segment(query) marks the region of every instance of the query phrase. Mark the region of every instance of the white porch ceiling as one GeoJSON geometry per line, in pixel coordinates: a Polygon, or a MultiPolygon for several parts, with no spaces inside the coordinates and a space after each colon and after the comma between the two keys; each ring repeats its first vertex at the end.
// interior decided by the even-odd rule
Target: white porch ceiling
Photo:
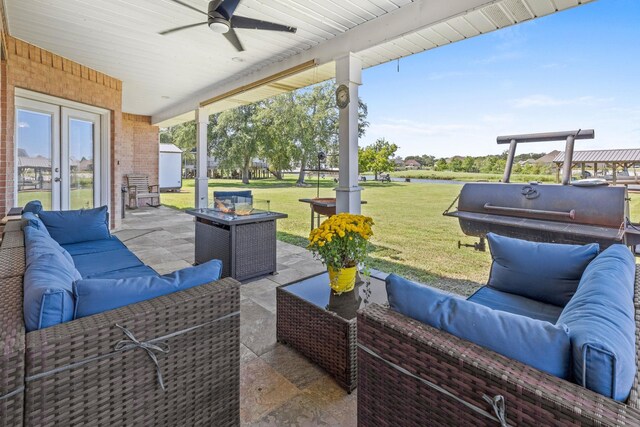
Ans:
{"type": "MultiPolygon", "coordinates": [[[[279,82],[249,91],[209,106],[209,111],[214,112],[284,92],[289,87],[301,87],[333,77],[333,59],[350,51],[361,57],[365,68],[593,1],[589,0],[348,0],[242,0],[236,14],[298,27],[297,34],[244,30],[237,30],[247,50],[239,54],[223,37],[203,26],[164,36],[156,33],[170,28],[202,21],[204,16],[167,0],[5,0],[9,34],[13,36],[110,75],[123,81],[123,111],[154,116],[154,122],[168,125],[193,118],[193,111],[203,101],[310,60],[316,60],[319,66],[279,82]]],[[[182,0],[205,12],[208,0],[182,0]]]]}

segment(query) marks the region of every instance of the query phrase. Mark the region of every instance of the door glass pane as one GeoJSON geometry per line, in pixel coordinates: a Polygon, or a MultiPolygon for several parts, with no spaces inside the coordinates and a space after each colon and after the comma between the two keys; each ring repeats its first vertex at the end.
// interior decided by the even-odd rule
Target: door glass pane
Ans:
{"type": "Polygon", "coordinates": [[[51,172],[52,146],[52,117],[48,114],[19,109],[17,109],[17,168],[18,206],[23,206],[30,200],[40,200],[45,210],[51,210],[51,202],[52,176],[51,172]]]}
{"type": "Polygon", "coordinates": [[[71,118],[69,121],[69,159],[70,175],[69,179],[70,191],[70,209],[75,209],[90,208],[94,207],[94,122],[71,118]]]}

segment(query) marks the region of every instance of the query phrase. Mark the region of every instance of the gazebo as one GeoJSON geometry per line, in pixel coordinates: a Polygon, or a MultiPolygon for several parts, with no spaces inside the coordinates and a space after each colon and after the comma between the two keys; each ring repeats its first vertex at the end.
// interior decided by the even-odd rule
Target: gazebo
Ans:
{"type": "MultiPolygon", "coordinates": [[[[640,164],[640,149],[613,149],[609,150],[597,150],[575,151],[573,154],[572,167],[580,166],[582,178],[587,176],[587,167],[591,166],[593,171],[593,176],[597,176],[599,171],[604,178],[610,181],[615,185],[618,183],[640,183],[638,175],[635,172],[636,165],[640,164]],[[624,174],[618,174],[621,167],[624,174]],[[633,169],[634,173],[630,174],[628,169],[633,169]],[[606,172],[611,169],[610,175],[606,172]]],[[[556,165],[557,180],[559,183],[559,172],[564,162],[564,152],[559,152],[552,162],[556,165]]]]}

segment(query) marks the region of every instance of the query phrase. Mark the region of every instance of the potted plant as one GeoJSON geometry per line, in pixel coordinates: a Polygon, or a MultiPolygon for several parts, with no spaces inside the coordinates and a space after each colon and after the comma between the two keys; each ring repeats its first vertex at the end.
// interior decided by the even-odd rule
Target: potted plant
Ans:
{"type": "Polygon", "coordinates": [[[373,234],[372,229],[374,223],[371,217],[346,213],[341,213],[329,217],[318,227],[311,231],[309,238],[309,244],[307,248],[313,253],[315,257],[320,259],[327,268],[329,275],[331,288],[338,294],[353,290],[355,282],[358,265],[363,263],[369,251],[369,245],[368,241],[373,234]]]}

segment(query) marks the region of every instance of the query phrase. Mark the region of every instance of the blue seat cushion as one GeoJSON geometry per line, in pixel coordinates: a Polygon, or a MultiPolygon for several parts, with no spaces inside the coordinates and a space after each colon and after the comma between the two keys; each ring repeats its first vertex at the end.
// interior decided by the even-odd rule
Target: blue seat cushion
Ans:
{"type": "Polygon", "coordinates": [[[152,276],[160,276],[157,272],[150,267],[145,265],[137,266],[114,271],[107,272],[99,274],[91,275],[90,278],[95,279],[120,279],[133,277],[152,276]]]}
{"type": "Polygon", "coordinates": [[[77,255],[92,254],[120,249],[124,249],[127,247],[115,236],[111,236],[110,238],[106,239],[67,244],[61,246],[73,256],[77,255]]]}
{"type": "Polygon", "coordinates": [[[25,213],[32,213],[36,215],[43,209],[42,204],[39,200],[32,200],[34,201],[29,201],[24,207],[22,211],[23,215],[25,213]]]}
{"type": "Polygon", "coordinates": [[[64,258],[60,252],[53,252],[43,254],[34,259],[27,268],[24,275],[24,319],[27,332],[53,326],[73,319],[74,308],[73,283],[76,279],[64,264],[64,258]]]}
{"type": "Polygon", "coordinates": [[[89,209],[62,211],[40,211],[39,216],[45,225],[51,236],[60,244],[67,244],[105,239],[110,238],[108,213],[106,205],[93,209],[89,209]]]}
{"type": "Polygon", "coordinates": [[[143,301],[218,280],[222,270],[222,263],[218,260],[212,260],[197,266],[186,268],[164,276],[149,276],[112,279],[85,279],[78,281],[74,284],[74,293],[76,301],[75,318],[81,318],[131,304],[143,301]]]}
{"type": "Polygon", "coordinates": [[[575,295],[563,310],[558,320],[569,327],[572,347],[573,369],[573,381],[596,392],[619,401],[625,401],[628,397],[636,372],[636,354],[634,308],[633,296],[634,292],[635,258],[624,245],[613,245],[599,255],[585,270],[575,295]]]}
{"type": "Polygon", "coordinates": [[[570,340],[566,326],[552,323],[493,309],[440,291],[427,286],[415,283],[392,274],[385,279],[390,308],[402,314],[466,340],[561,378],[568,378],[570,373],[570,340]]]}
{"type": "Polygon", "coordinates": [[[84,279],[90,278],[96,275],[102,274],[139,266],[144,265],[130,250],[124,248],[105,252],[74,255],[72,257],[77,268],[84,279]]]}
{"type": "Polygon", "coordinates": [[[32,227],[43,232],[48,236],[50,236],[49,232],[44,224],[38,216],[31,212],[27,212],[22,215],[22,219],[24,220],[23,231],[25,227],[32,227]]]}
{"type": "Polygon", "coordinates": [[[575,292],[583,272],[589,263],[599,254],[599,244],[589,244],[583,246],[533,242],[501,236],[489,232],[487,236],[493,260],[488,285],[493,289],[518,295],[561,307],[565,306],[575,292]]]}
{"type": "Polygon", "coordinates": [[[484,286],[474,293],[468,300],[485,306],[495,310],[499,310],[540,320],[555,323],[562,312],[562,308],[554,305],[541,302],[532,299],[509,293],[496,290],[490,287],[484,286]]]}
{"type": "Polygon", "coordinates": [[[46,233],[33,227],[29,226],[24,228],[25,250],[25,262],[27,267],[31,265],[36,259],[45,254],[56,253],[62,255],[60,259],[60,266],[68,270],[69,274],[76,280],[82,278],[79,272],[76,268],[71,255],[46,233]]]}

